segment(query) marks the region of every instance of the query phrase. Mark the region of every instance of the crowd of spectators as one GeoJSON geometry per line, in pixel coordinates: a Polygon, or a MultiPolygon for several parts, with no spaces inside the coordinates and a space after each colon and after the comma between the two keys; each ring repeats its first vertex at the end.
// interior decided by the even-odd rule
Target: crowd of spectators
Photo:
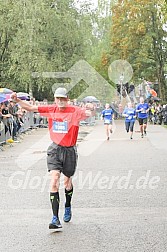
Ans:
{"type": "Polygon", "coordinates": [[[154,103],[156,102],[149,104],[150,106],[149,115],[149,119],[150,123],[151,123],[155,124],[160,125],[162,124],[167,125],[167,104],[161,105],[161,103],[154,103]]]}
{"type": "MultiPolygon", "coordinates": [[[[20,134],[33,127],[34,126],[39,126],[45,125],[47,128],[47,122],[45,118],[41,117],[40,117],[38,113],[30,113],[23,109],[17,104],[10,100],[0,103],[0,123],[1,127],[0,134],[0,144],[5,140],[10,140],[16,142],[18,141],[18,136],[19,138],[20,134]],[[4,134],[3,136],[1,135],[4,134]]],[[[35,101],[35,99],[31,99],[31,100],[26,102],[31,104],[36,103],[43,105],[41,104],[47,104],[47,101],[45,100],[42,102],[35,101]]]]}
{"type": "Polygon", "coordinates": [[[9,137],[16,141],[17,140],[17,136],[19,133],[21,127],[24,123],[23,118],[25,111],[24,111],[16,104],[11,101],[7,101],[9,102],[4,102],[0,104],[0,121],[3,122],[5,130],[5,136],[8,132],[9,137]]]}

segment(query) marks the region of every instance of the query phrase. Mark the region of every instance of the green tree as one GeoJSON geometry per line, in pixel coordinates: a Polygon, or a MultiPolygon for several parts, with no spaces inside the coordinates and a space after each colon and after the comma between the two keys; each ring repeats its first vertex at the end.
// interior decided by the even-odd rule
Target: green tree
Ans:
{"type": "Polygon", "coordinates": [[[17,91],[25,91],[32,92],[35,97],[39,97],[38,93],[40,93],[40,97],[46,97],[50,98],[53,97],[51,86],[57,81],[54,79],[36,78],[32,78],[32,72],[49,72],[66,71],[77,61],[84,58],[86,50],[90,46],[88,41],[89,35],[92,31],[89,17],[83,12],[77,11],[72,0],[51,1],[47,0],[32,0],[28,1],[24,0],[18,0],[16,1],[8,0],[6,1],[0,1],[1,24],[0,31],[0,43],[1,47],[0,52],[0,78],[1,86],[7,85],[9,87],[17,91]],[[90,29],[85,30],[85,24],[90,29]]]}
{"type": "Polygon", "coordinates": [[[132,66],[134,70],[134,80],[137,80],[140,76],[151,81],[155,81],[158,80],[159,86],[160,95],[163,100],[167,98],[165,78],[164,71],[166,60],[167,51],[165,38],[167,34],[162,25],[166,23],[164,7],[164,0],[157,1],[157,0],[152,1],[150,0],[136,0],[135,2],[131,0],[119,0],[112,8],[112,18],[111,37],[111,41],[110,60],[112,61],[116,59],[124,59],[128,61],[132,66]]]}

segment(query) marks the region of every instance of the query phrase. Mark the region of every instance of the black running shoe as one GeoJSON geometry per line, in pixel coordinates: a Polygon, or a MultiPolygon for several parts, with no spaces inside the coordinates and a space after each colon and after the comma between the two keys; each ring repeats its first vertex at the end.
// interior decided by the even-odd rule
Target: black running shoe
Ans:
{"type": "Polygon", "coordinates": [[[147,134],[146,129],[144,132],[145,137],[147,134]]]}
{"type": "Polygon", "coordinates": [[[49,229],[55,229],[62,228],[62,226],[58,217],[57,216],[53,216],[51,223],[49,225],[49,229]]]}
{"type": "Polygon", "coordinates": [[[145,137],[143,136],[145,135],[141,134],[141,138],[145,137]]]}

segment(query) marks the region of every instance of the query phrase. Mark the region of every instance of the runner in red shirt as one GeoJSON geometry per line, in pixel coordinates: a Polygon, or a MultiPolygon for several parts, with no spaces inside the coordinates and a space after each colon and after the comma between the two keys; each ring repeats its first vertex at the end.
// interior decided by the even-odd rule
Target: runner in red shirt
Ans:
{"type": "Polygon", "coordinates": [[[28,111],[39,112],[42,116],[46,116],[48,119],[50,137],[53,142],[48,148],[47,153],[47,161],[48,171],[51,172],[51,183],[50,198],[52,207],[53,215],[52,221],[49,225],[49,229],[54,229],[61,228],[62,226],[59,219],[59,189],[60,177],[61,171],[64,175],[65,196],[66,196],[64,219],[65,222],[70,222],[72,214],[71,209],[71,200],[73,192],[72,176],[74,175],[76,169],[77,161],[77,156],[76,143],[78,135],[80,121],[95,114],[93,104],[87,104],[85,108],[68,105],[68,97],[66,89],[61,87],[56,89],[54,96],[55,98],[55,104],[51,105],[43,106],[39,106],[31,105],[24,101],[18,99],[16,93],[13,93],[11,97],[15,102],[19,103],[20,106],[28,111]]]}

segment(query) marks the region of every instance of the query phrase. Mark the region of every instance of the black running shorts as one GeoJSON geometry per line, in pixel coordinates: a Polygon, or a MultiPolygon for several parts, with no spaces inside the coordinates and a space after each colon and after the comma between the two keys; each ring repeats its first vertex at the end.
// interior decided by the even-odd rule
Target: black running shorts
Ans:
{"type": "Polygon", "coordinates": [[[47,164],[49,173],[52,170],[58,170],[64,174],[65,176],[70,177],[74,175],[76,169],[78,154],[77,156],[77,151],[76,146],[68,147],[61,146],[54,143],[53,143],[48,147],[47,154],[47,164]]]}
{"type": "Polygon", "coordinates": [[[142,118],[138,118],[139,124],[140,125],[147,124],[147,118],[143,118],[142,120],[142,118]]]}

